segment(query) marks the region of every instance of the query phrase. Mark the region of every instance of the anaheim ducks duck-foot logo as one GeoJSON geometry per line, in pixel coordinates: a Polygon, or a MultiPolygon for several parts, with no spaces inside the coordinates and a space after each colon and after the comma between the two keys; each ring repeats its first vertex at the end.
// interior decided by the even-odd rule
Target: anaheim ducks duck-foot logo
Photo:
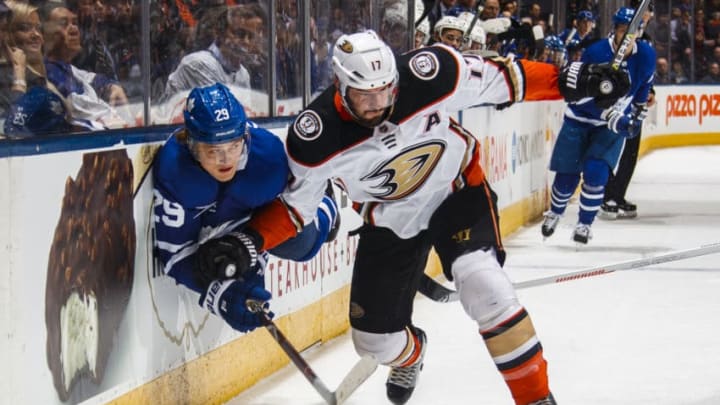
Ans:
{"type": "Polygon", "coordinates": [[[446,147],[445,143],[438,141],[432,141],[415,145],[403,150],[395,156],[384,163],[367,175],[361,178],[362,181],[380,182],[372,187],[376,192],[369,191],[374,196],[383,200],[395,200],[400,199],[412,193],[420,187],[430,175],[442,156],[446,147]]]}
{"type": "Polygon", "coordinates": [[[352,43],[346,40],[344,40],[343,43],[339,44],[338,47],[343,51],[346,53],[352,53],[354,49],[352,43]]]}

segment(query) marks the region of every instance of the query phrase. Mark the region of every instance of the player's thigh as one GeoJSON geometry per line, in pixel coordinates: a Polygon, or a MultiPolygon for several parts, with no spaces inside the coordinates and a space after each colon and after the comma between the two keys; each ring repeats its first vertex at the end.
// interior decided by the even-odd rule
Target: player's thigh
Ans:
{"type": "Polygon", "coordinates": [[[365,226],[361,231],[352,277],[350,304],[350,322],[353,327],[366,332],[383,333],[399,331],[411,324],[411,318],[414,298],[427,261],[430,245],[428,235],[424,232],[413,238],[403,240],[386,228],[365,226]]]}
{"type": "Polygon", "coordinates": [[[623,149],[625,138],[617,134],[605,127],[599,127],[591,130],[591,137],[592,141],[587,150],[585,157],[585,159],[592,158],[603,160],[607,163],[610,168],[614,169],[618,162],[618,160],[623,149]]]}
{"type": "Polygon", "coordinates": [[[552,153],[550,163],[550,170],[562,173],[580,173],[582,169],[582,158],[589,144],[589,127],[569,120],[565,120],[556,140],[552,153]]]}
{"type": "Polygon", "coordinates": [[[433,244],[440,258],[444,274],[448,279],[452,280],[451,266],[458,257],[477,250],[487,250],[491,248],[495,250],[499,264],[504,263],[505,255],[499,228],[499,217],[496,204],[497,196],[486,182],[479,186],[467,187],[452,194],[441,204],[431,218],[429,230],[433,244]]]}

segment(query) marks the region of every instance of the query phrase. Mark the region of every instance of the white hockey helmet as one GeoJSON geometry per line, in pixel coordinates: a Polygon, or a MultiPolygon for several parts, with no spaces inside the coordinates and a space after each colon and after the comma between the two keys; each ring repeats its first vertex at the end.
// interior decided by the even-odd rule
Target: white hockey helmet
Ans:
{"type": "Polygon", "coordinates": [[[394,54],[389,46],[379,38],[373,29],[347,35],[342,35],[336,42],[332,60],[332,67],[338,83],[338,88],[344,105],[351,114],[356,115],[347,99],[347,91],[348,87],[360,90],[373,90],[387,87],[391,96],[386,107],[390,107],[395,101],[399,76],[394,54]]]}
{"type": "Polygon", "coordinates": [[[429,23],[427,19],[423,19],[423,21],[416,27],[416,31],[423,33],[426,37],[429,36],[430,32],[430,27],[429,23]]]}
{"type": "Polygon", "coordinates": [[[467,27],[467,24],[464,19],[452,16],[444,16],[439,20],[438,20],[434,28],[434,32],[438,34],[438,35],[442,35],[442,32],[446,29],[453,29],[458,30],[464,33],[467,27]]]}
{"type": "Polygon", "coordinates": [[[470,33],[469,38],[471,42],[470,46],[472,47],[472,43],[480,44],[481,48],[479,49],[484,49],[486,44],[486,34],[484,29],[479,25],[475,25],[470,33]]]}

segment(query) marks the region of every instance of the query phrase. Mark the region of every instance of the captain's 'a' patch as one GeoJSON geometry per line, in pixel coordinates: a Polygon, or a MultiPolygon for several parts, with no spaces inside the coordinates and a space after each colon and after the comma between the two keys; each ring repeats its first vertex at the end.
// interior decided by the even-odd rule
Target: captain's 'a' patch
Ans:
{"type": "Polygon", "coordinates": [[[322,122],[318,114],[311,110],[306,110],[297,117],[294,124],[295,133],[303,140],[310,141],[317,139],[322,132],[323,127],[322,122]]]}
{"type": "Polygon", "coordinates": [[[426,52],[420,52],[410,59],[409,64],[410,69],[415,76],[423,80],[430,80],[436,77],[439,71],[439,62],[435,54],[430,52],[424,51],[426,52]]]}

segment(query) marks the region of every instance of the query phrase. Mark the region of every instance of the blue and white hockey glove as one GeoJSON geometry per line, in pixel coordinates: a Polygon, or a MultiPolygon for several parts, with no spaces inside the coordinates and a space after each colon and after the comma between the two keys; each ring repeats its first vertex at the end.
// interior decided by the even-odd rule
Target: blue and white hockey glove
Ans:
{"type": "Polygon", "coordinates": [[[640,133],[642,126],[642,120],[647,116],[646,108],[642,105],[636,104],[638,105],[633,105],[633,108],[630,114],[625,114],[622,112],[612,109],[608,110],[603,113],[603,118],[607,120],[607,125],[612,131],[629,139],[637,137],[640,133]]]}
{"type": "MultiPolygon", "coordinates": [[[[214,314],[221,317],[233,328],[241,332],[249,332],[263,325],[263,316],[250,311],[247,307],[247,299],[263,302],[266,309],[270,306],[267,302],[271,297],[271,293],[264,289],[263,276],[253,277],[243,280],[214,280],[200,299],[200,304],[214,314]]],[[[275,315],[268,311],[267,315],[271,318],[275,315]]]]}
{"type": "Polygon", "coordinates": [[[223,280],[236,278],[254,269],[258,262],[258,253],[256,247],[256,243],[251,236],[241,232],[233,232],[218,238],[208,240],[199,247],[196,256],[196,262],[199,276],[206,285],[215,280],[223,280]]]}

